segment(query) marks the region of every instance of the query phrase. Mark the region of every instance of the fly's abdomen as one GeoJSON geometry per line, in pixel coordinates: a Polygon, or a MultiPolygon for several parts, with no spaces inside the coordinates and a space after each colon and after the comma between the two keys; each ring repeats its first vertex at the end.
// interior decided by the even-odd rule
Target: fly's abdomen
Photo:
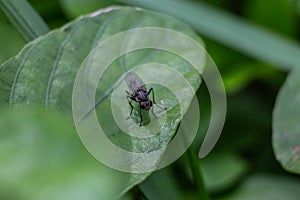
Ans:
{"type": "Polygon", "coordinates": [[[145,89],[146,91],[146,89],[145,85],[141,79],[136,73],[132,72],[128,72],[125,76],[125,80],[128,87],[131,92],[134,93],[141,89],[145,89]]]}

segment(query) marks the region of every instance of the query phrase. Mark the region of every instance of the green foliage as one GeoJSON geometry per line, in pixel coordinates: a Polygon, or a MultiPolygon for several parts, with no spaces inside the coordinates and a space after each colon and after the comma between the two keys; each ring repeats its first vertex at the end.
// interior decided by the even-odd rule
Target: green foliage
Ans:
{"type": "Polygon", "coordinates": [[[0,23],[0,44],[1,42],[0,51],[0,62],[2,63],[10,57],[15,54],[23,47],[25,43],[24,41],[14,28],[12,26],[1,20],[0,23]]]}
{"type": "Polygon", "coordinates": [[[253,25],[230,14],[217,9],[212,8],[205,4],[198,2],[196,3],[192,1],[188,3],[177,0],[166,0],[162,2],[158,0],[154,0],[150,1],[146,0],[141,0],[137,1],[133,0],[118,0],[119,2],[128,3],[136,6],[140,6],[167,13],[187,22],[203,35],[250,56],[265,62],[268,62],[278,67],[285,69],[296,68],[298,65],[300,54],[300,46],[277,35],[253,25]]]}
{"type": "Polygon", "coordinates": [[[232,187],[245,175],[248,170],[249,166],[245,160],[234,153],[230,152],[223,151],[221,152],[216,152],[208,156],[199,162],[200,167],[202,168],[204,181],[206,185],[210,192],[216,193],[224,191],[232,187]]]}
{"type": "Polygon", "coordinates": [[[165,169],[155,172],[146,180],[141,184],[139,186],[141,190],[149,200],[166,199],[180,200],[183,198],[183,194],[181,194],[181,193],[175,179],[170,170],[170,168],[165,168],[165,169]]]}
{"type": "Polygon", "coordinates": [[[42,19],[35,11],[27,1],[23,0],[1,0],[0,3],[0,7],[6,15],[10,21],[21,34],[26,41],[30,41],[48,32],[49,30],[48,26],[46,25],[42,19]]]}
{"type": "Polygon", "coordinates": [[[111,199],[118,196],[124,189],[123,183],[130,180],[130,175],[114,171],[102,165],[91,156],[82,145],[74,129],[75,128],[69,115],[63,113],[46,111],[40,108],[20,109],[8,109],[1,106],[0,125],[1,132],[0,137],[0,159],[1,163],[0,172],[0,199],[18,199],[27,200],[53,199],[62,200],[87,198],[91,200],[102,199],[111,199]]]}
{"type": "Polygon", "coordinates": [[[246,17],[251,21],[261,25],[269,29],[286,36],[292,37],[296,36],[297,30],[297,22],[296,13],[294,9],[294,5],[290,1],[282,0],[277,0],[275,4],[273,0],[266,0],[262,1],[258,0],[252,0],[247,3],[245,12],[246,17]]]}
{"type": "MultiPolygon", "coordinates": [[[[300,183],[298,179],[273,175],[264,175],[260,174],[248,178],[237,190],[237,191],[232,194],[225,197],[226,199],[237,200],[244,199],[242,200],[264,199],[269,200],[267,199],[278,200],[285,199],[294,200],[298,200],[300,193],[299,189],[300,183]]],[[[219,198],[222,199],[224,198],[219,198]]]]}
{"type": "MultiPolygon", "coordinates": [[[[0,12],[0,62],[3,63],[0,69],[0,109],[0,199],[111,199],[128,192],[120,199],[178,199],[197,200],[208,191],[213,199],[299,199],[299,177],[287,173],[281,169],[300,174],[299,101],[299,59],[300,55],[299,38],[299,1],[272,0],[234,1],[236,0],[208,1],[209,5],[201,1],[159,0],[120,0],[116,1],[90,0],[60,0],[48,1],[30,0],[32,7],[24,1],[12,1],[0,0],[1,7],[15,27],[27,41],[33,40],[24,47],[17,56],[13,57],[25,43],[0,12]],[[70,118],[71,104],[71,94],[75,75],[81,63],[97,44],[117,32],[140,26],[156,26],[172,28],[186,33],[195,39],[199,39],[187,25],[165,15],[145,11],[139,12],[132,8],[128,8],[101,14],[96,16],[86,15],[47,34],[48,27],[59,27],[71,19],[118,2],[154,10],[169,14],[187,23],[205,37],[207,49],[221,71],[228,94],[228,116],[223,133],[216,147],[207,157],[199,161],[186,155],[176,163],[163,170],[151,174],[130,174],[117,172],[104,166],[93,158],[84,148],[76,134],[70,118]],[[34,106],[45,106],[51,110],[63,110],[63,113],[45,111],[34,106]],[[287,80],[283,85],[285,74],[281,70],[291,70],[287,80]],[[7,110],[8,103],[13,107],[18,104],[17,110],[7,110]],[[40,19],[39,14],[43,17],[47,25],[40,19]],[[19,109],[29,105],[30,109],[19,109]],[[277,92],[282,84],[278,97],[277,92]]],[[[193,79],[190,73],[185,74],[183,69],[189,69],[189,65],[182,60],[158,51],[150,51],[153,56],[146,56],[149,52],[143,51],[129,54],[112,63],[113,72],[107,72],[107,78],[102,80],[95,98],[100,99],[108,89],[123,74],[121,68],[129,69],[135,65],[154,61],[178,67],[189,80],[193,79]]],[[[98,119],[111,132],[109,136],[112,141],[128,150],[142,150],[141,145],[126,137],[120,136],[120,132],[112,121],[109,98],[100,104],[97,110],[98,119]]],[[[203,85],[197,95],[200,100],[201,116],[200,133],[205,132],[209,119],[210,102],[203,85]]],[[[179,122],[174,127],[170,127],[164,141],[170,141],[179,122]]],[[[162,87],[158,87],[159,99],[170,98],[162,87]]],[[[193,147],[199,147],[202,135],[197,137],[193,147]]],[[[160,145],[161,140],[157,139],[148,145],[160,145]]],[[[169,117],[176,117],[176,111],[168,111],[169,117]]],[[[133,113],[133,120],[138,121],[138,113],[133,113]]],[[[196,81],[193,86],[196,90],[201,82],[196,81]]]]}
{"type": "MultiPolygon", "coordinates": [[[[15,57],[4,63],[0,69],[0,93],[2,101],[14,106],[21,105],[31,106],[42,105],[48,108],[62,110],[70,112],[71,104],[72,88],[77,71],[81,64],[87,56],[99,42],[103,41],[112,35],[135,27],[156,26],[177,29],[199,40],[192,30],[182,23],[174,19],[164,15],[145,11],[140,11],[133,8],[124,8],[100,14],[88,15],[70,23],[61,29],[55,30],[44,36],[27,44],[23,50],[15,57]]],[[[180,114],[176,105],[168,111],[168,124],[160,134],[150,140],[145,139],[141,141],[137,141],[133,138],[128,138],[114,123],[109,104],[111,100],[108,98],[97,107],[99,115],[99,120],[101,124],[111,140],[127,150],[132,150],[144,152],[150,150],[155,146],[159,147],[170,140],[174,135],[179,123],[180,114]]],[[[199,77],[194,68],[190,66],[183,60],[156,50],[145,50],[147,51],[125,56],[126,65],[117,60],[103,77],[99,85],[97,99],[102,99],[107,93],[112,86],[124,73],[121,69],[130,69],[130,67],[153,61],[153,57],[156,58],[157,62],[172,65],[189,80],[196,91],[200,83],[199,77]]],[[[131,182],[124,186],[124,191],[143,181],[149,174],[136,174],[131,178],[131,182]]],[[[164,98],[170,98],[171,94],[158,88],[157,92],[162,93],[164,98]]],[[[182,101],[190,101],[193,95],[191,92],[190,96],[185,96],[182,101]]],[[[179,88],[178,92],[185,89],[186,88],[179,88]]]]}
{"type": "Polygon", "coordinates": [[[277,159],[286,170],[297,173],[300,173],[300,136],[299,132],[300,126],[299,122],[300,104],[299,99],[300,95],[299,91],[300,81],[299,77],[300,73],[299,69],[291,72],[286,82],[282,88],[278,97],[277,100],[273,115],[273,128],[274,132],[273,137],[273,144],[276,156],[277,159]]]}
{"type": "MultiPolygon", "coordinates": [[[[67,25],[60,29],[55,30],[44,36],[26,45],[20,54],[2,65],[0,69],[1,83],[0,87],[2,99],[11,104],[33,104],[44,105],[51,108],[51,106],[70,111],[72,87],[76,73],[82,62],[97,44],[114,34],[133,28],[148,26],[159,26],[169,28],[177,29],[188,34],[198,40],[193,32],[185,25],[169,17],[162,15],[149,12],[143,12],[130,8],[113,11],[99,15],[82,17],[74,22],[67,25]],[[123,20],[122,24],[119,20],[123,20]]],[[[143,54],[137,55],[130,55],[127,62],[131,62],[125,66],[113,66],[113,72],[121,76],[123,71],[115,71],[116,68],[121,67],[125,69],[136,64],[142,64],[150,59],[146,57],[138,60],[143,54]]],[[[157,56],[157,60],[161,62],[169,62],[170,58],[171,57],[157,56]]],[[[111,84],[104,83],[110,87],[117,79],[107,79],[111,84]]],[[[182,70],[186,67],[183,61],[175,65],[181,65],[182,70]]],[[[163,54],[160,52],[154,52],[152,56],[163,54]]],[[[196,88],[198,83],[192,83],[196,88]]],[[[189,71],[184,72],[189,74],[189,71]]]]}
{"type": "Polygon", "coordinates": [[[60,0],[60,5],[61,3],[62,8],[68,17],[72,19],[77,17],[83,14],[86,14],[95,11],[100,8],[104,8],[114,4],[116,3],[112,0],[109,1],[105,0],[60,0]]]}

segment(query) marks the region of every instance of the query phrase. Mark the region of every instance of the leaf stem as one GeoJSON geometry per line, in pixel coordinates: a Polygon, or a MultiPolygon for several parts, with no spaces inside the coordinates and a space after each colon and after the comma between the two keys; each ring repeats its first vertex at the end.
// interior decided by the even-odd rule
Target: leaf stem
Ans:
{"type": "Polygon", "coordinates": [[[200,160],[199,159],[193,150],[193,149],[191,146],[188,150],[188,155],[192,172],[193,177],[195,185],[196,185],[198,196],[199,199],[204,200],[210,200],[210,197],[208,192],[205,186],[202,173],[199,164],[200,160]]]}
{"type": "Polygon", "coordinates": [[[47,25],[43,20],[41,17],[34,9],[26,0],[0,0],[0,7],[6,15],[10,21],[15,27],[26,41],[28,42],[50,31],[47,25]]]}

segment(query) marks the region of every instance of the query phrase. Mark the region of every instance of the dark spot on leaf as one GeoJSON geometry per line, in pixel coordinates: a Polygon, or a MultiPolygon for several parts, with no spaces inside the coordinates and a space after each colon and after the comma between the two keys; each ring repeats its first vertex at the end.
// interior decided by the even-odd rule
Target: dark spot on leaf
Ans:
{"type": "Polygon", "coordinates": [[[71,30],[71,26],[68,26],[64,28],[63,31],[67,33],[68,32],[71,30]]]}

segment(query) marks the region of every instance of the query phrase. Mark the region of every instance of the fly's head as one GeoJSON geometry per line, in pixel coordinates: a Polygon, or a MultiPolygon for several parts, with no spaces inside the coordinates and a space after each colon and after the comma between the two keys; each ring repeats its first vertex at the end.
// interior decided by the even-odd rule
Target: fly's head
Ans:
{"type": "Polygon", "coordinates": [[[147,99],[149,100],[140,102],[140,104],[141,108],[147,110],[147,111],[151,108],[153,104],[151,100],[147,99]]]}

